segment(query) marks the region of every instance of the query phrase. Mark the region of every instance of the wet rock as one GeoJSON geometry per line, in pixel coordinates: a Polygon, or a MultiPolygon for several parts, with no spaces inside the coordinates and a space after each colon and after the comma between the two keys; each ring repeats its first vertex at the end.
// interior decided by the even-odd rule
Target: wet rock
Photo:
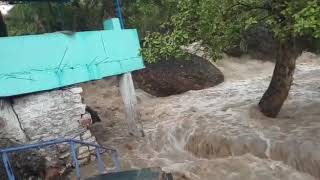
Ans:
{"type": "MultiPolygon", "coordinates": [[[[242,35],[242,39],[238,43],[239,45],[227,50],[226,53],[231,56],[238,57],[247,54],[251,57],[255,59],[266,60],[271,61],[275,61],[277,50],[277,43],[271,30],[266,27],[259,25],[253,26],[245,31],[242,35]]],[[[296,52],[308,51],[310,52],[319,53],[320,42],[319,39],[315,39],[311,37],[303,36],[305,37],[300,37],[295,39],[296,48],[296,52]]]]}
{"type": "Polygon", "coordinates": [[[147,68],[133,73],[133,77],[137,87],[155,96],[161,97],[170,95],[179,94],[191,90],[198,90],[207,88],[215,86],[219,84],[224,81],[224,77],[220,70],[208,61],[200,57],[194,55],[190,55],[190,57],[184,57],[187,59],[177,59],[164,61],[160,61],[154,64],[147,64],[147,68]]]}
{"type": "Polygon", "coordinates": [[[92,123],[101,122],[101,120],[98,114],[98,112],[89,106],[86,106],[86,112],[87,112],[91,115],[92,121],[92,123]]]}
{"type": "Polygon", "coordinates": [[[244,34],[244,38],[246,49],[246,53],[247,53],[252,57],[256,59],[269,60],[274,60],[276,56],[277,48],[277,44],[274,38],[272,33],[268,28],[261,26],[254,26],[256,27],[249,28],[244,34]]]}
{"type": "Polygon", "coordinates": [[[48,168],[46,171],[46,175],[45,179],[48,180],[57,180],[60,175],[60,170],[59,168],[55,168],[51,167],[53,168],[48,168]]]}

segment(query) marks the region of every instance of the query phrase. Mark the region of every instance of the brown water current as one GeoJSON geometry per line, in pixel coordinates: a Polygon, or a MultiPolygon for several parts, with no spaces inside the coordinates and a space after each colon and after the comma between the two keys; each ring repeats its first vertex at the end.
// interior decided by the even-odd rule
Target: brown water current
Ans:
{"type": "MultiPolygon", "coordinates": [[[[127,169],[147,167],[160,167],[165,171],[174,173],[176,179],[209,180],[253,180],[282,179],[295,180],[320,179],[320,64],[320,58],[310,53],[304,53],[298,60],[294,83],[289,96],[278,118],[272,119],[264,117],[258,110],[257,103],[270,82],[274,64],[246,58],[237,59],[233,58],[225,58],[216,64],[227,78],[225,82],[215,87],[198,91],[190,91],[184,94],[161,98],[155,98],[137,89],[139,105],[138,109],[146,136],[142,138],[136,138],[128,136],[124,119],[121,99],[118,92],[115,81],[105,80],[84,85],[84,96],[85,102],[98,111],[103,122],[93,125],[92,130],[101,144],[116,147],[119,151],[123,168],[127,169]]],[[[92,164],[84,168],[84,173],[88,175],[96,172],[92,164]]]]}

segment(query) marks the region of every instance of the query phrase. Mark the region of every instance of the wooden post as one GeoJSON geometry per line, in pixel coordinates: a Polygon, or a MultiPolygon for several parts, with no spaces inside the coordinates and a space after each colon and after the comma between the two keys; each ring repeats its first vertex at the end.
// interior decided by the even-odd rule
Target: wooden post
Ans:
{"type": "MultiPolygon", "coordinates": [[[[126,117],[127,122],[129,131],[130,134],[136,136],[144,136],[143,128],[141,123],[138,123],[138,118],[136,110],[137,100],[134,86],[132,76],[130,72],[129,72],[119,76],[119,86],[121,95],[123,100],[126,117]]],[[[104,22],[104,29],[109,30],[119,30],[121,29],[121,25],[118,19],[112,19],[104,22]]]]}

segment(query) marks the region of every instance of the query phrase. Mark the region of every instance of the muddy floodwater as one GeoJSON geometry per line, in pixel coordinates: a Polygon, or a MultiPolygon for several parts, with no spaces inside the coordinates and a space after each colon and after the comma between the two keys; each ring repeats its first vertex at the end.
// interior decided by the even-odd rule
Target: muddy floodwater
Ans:
{"type": "MultiPolygon", "coordinates": [[[[288,99],[277,119],[270,119],[265,117],[258,111],[257,103],[269,84],[274,66],[272,62],[266,62],[244,58],[239,59],[225,58],[216,64],[225,75],[225,82],[212,88],[196,91],[190,91],[180,95],[158,98],[149,95],[141,90],[137,90],[139,105],[138,109],[146,136],[142,138],[129,137],[124,117],[121,98],[118,92],[117,84],[114,79],[104,80],[83,85],[85,102],[99,113],[102,122],[94,124],[91,130],[101,144],[118,148],[123,169],[132,169],[148,167],[161,167],[164,171],[173,173],[175,179],[209,180],[297,180],[320,179],[320,58],[310,53],[305,53],[298,59],[294,83],[288,99]]],[[[82,174],[87,177],[98,172],[93,163],[82,168],[82,174]]],[[[105,162],[109,163],[109,159],[105,158],[105,162]]]]}

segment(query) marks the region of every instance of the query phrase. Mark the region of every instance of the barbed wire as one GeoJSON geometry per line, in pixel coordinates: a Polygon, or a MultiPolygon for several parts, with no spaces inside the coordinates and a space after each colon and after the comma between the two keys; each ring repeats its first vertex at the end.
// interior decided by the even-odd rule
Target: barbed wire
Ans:
{"type": "MultiPolygon", "coordinates": [[[[111,58],[109,57],[104,58],[97,62],[95,62],[99,59],[97,57],[93,59],[90,63],[81,65],[80,64],[72,66],[67,64],[62,65],[62,61],[61,64],[60,62],[58,67],[52,68],[36,69],[32,69],[20,72],[5,73],[1,74],[0,75],[0,79],[19,79],[24,80],[35,81],[36,80],[32,78],[33,72],[51,72],[59,74],[60,73],[66,70],[73,70],[83,68],[93,68],[94,66],[98,66],[102,64],[105,64],[114,63],[118,62],[121,70],[125,72],[122,62],[127,61],[136,61],[141,60],[141,56],[137,56],[135,57],[131,57],[115,60],[107,60],[111,58]],[[25,77],[28,76],[30,77],[25,77]]],[[[63,60],[64,59],[60,60],[63,61],[63,60]]]]}

